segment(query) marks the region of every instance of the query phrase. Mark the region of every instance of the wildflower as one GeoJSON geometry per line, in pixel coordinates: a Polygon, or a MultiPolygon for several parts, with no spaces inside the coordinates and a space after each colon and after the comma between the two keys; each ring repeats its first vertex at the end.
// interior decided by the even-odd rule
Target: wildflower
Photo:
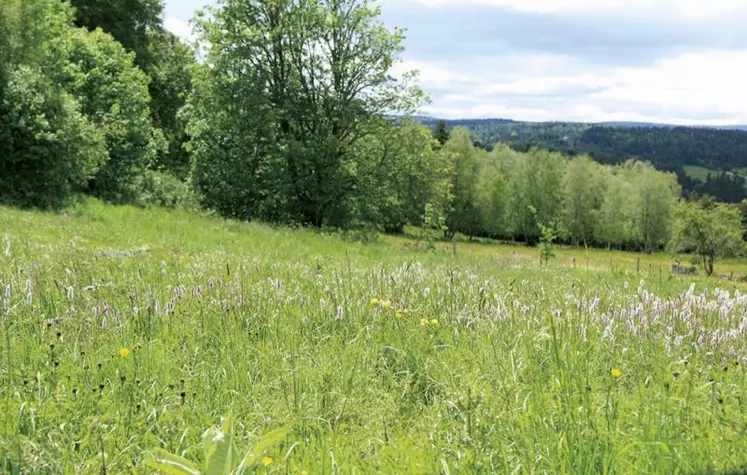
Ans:
{"type": "Polygon", "coordinates": [[[378,298],[373,298],[370,300],[370,304],[375,306],[379,305],[380,301],[378,298]]]}
{"type": "Polygon", "coordinates": [[[439,321],[436,319],[434,319],[430,321],[430,324],[435,327],[439,327],[440,325],[439,321]]]}
{"type": "Polygon", "coordinates": [[[430,322],[426,318],[422,318],[420,321],[420,325],[421,327],[425,327],[429,325],[430,322]]]}
{"type": "Polygon", "coordinates": [[[614,378],[618,378],[622,377],[622,373],[620,369],[618,368],[613,368],[610,373],[614,378]]]}
{"type": "Polygon", "coordinates": [[[401,317],[409,314],[409,311],[406,309],[397,309],[396,311],[396,315],[397,317],[401,317]]]}
{"type": "Polygon", "coordinates": [[[263,466],[267,467],[273,464],[273,459],[270,457],[266,457],[268,456],[264,457],[263,457],[260,462],[263,466]]]}
{"type": "Polygon", "coordinates": [[[392,302],[389,300],[384,300],[386,301],[381,301],[379,305],[380,305],[381,308],[388,309],[392,307],[392,302]]]}
{"type": "Polygon", "coordinates": [[[124,347],[119,350],[119,356],[123,358],[127,357],[129,355],[130,351],[128,348],[124,347]]]}

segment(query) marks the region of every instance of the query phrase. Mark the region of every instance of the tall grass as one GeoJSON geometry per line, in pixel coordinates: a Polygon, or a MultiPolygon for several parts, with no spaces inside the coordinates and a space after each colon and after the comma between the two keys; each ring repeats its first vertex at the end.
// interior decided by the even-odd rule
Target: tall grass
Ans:
{"type": "Polygon", "coordinates": [[[10,473],[143,473],[150,454],[161,449],[203,466],[203,434],[229,416],[235,423],[233,439],[241,453],[252,450],[263,435],[287,426],[288,436],[263,450],[259,471],[286,473],[721,473],[747,466],[747,299],[734,284],[674,279],[657,271],[609,268],[604,265],[539,267],[539,259],[469,247],[420,252],[395,239],[367,246],[311,231],[242,224],[188,213],[105,206],[94,200],[62,216],[0,209],[0,292],[3,297],[0,362],[0,463],[10,473]]]}

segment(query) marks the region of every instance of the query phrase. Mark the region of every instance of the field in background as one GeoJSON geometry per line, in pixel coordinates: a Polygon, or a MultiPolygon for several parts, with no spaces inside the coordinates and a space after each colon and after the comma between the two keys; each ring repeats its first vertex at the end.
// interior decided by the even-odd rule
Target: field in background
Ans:
{"type": "MultiPolygon", "coordinates": [[[[230,415],[235,421],[232,440],[252,471],[287,473],[534,473],[624,473],[725,472],[747,466],[747,302],[742,282],[670,276],[671,256],[561,249],[552,265],[540,268],[538,249],[473,243],[438,244],[433,252],[407,238],[384,236],[367,246],[332,234],[232,222],[187,213],[105,206],[93,200],[63,215],[0,209],[0,346],[0,411],[0,471],[102,473],[142,472],[160,448],[199,465],[204,460],[202,435],[230,415]],[[262,445],[262,436],[282,427],[286,436],[262,445]]],[[[746,262],[717,263],[717,273],[747,274],[746,262]]]]}

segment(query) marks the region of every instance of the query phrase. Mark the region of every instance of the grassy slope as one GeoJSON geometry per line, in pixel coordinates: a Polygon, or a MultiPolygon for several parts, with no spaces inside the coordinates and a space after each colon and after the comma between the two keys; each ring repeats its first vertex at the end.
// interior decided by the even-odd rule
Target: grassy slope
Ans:
{"type": "MultiPolygon", "coordinates": [[[[536,250],[471,244],[426,253],[395,237],[367,247],[305,230],[276,229],[172,212],[90,204],[62,216],[0,209],[0,287],[10,286],[7,315],[2,314],[0,409],[7,415],[0,424],[0,462],[33,471],[101,472],[103,450],[109,473],[121,473],[134,465],[140,471],[148,450],[161,446],[195,461],[201,458],[200,435],[223,414],[234,413],[240,421],[238,448],[248,451],[259,435],[283,424],[294,429],[286,446],[269,448],[273,470],[316,473],[368,471],[433,473],[447,467],[452,472],[627,472],[666,473],[735,468],[747,463],[746,324],[747,301],[712,292],[716,285],[734,292],[742,286],[697,279],[694,297],[673,298],[691,285],[655,268],[670,263],[664,255],[642,258],[641,273],[635,273],[632,254],[562,250],[555,266],[539,269],[536,250]],[[370,304],[373,297],[392,300],[392,309],[370,304]],[[621,378],[610,375],[611,368],[620,368],[621,378]],[[132,351],[120,358],[121,347],[132,351]]],[[[744,270],[743,263],[729,263],[725,268],[744,270]]]]}

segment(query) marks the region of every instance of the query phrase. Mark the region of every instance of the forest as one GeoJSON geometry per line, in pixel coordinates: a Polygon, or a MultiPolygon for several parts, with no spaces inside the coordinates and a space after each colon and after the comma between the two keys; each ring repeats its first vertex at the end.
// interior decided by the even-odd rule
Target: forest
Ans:
{"type": "MultiPolygon", "coordinates": [[[[701,182],[669,169],[688,162],[711,167],[743,166],[741,151],[747,149],[744,132],[687,129],[595,127],[563,123],[531,125],[509,121],[476,121],[455,128],[414,116],[429,96],[417,86],[415,71],[394,78],[390,70],[403,51],[403,30],[385,28],[379,19],[380,7],[364,0],[343,0],[325,3],[228,0],[195,16],[195,27],[204,61],[196,62],[194,50],[162,27],[163,4],[159,0],[54,2],[10,0],[0,5],[0,202],[11,206],[59,209],[87,194],[110,202],[210,210],[230,219],[401,234],[408,225],[441,233],[446,240],[460,234],[537,244],[543,236],[571,244],[653,251],[671,247],[679,224],[696,213],[681,199],[683,194],[709,216],[718,214],[732,224],[730,235],[740,235],[745,206],[719,207],[711,198],[733,191],[726,201],[741,202],[742,180],[721,172],[701,182]]],[[[693,251],[692,240],[674,249],[693,251]]]]}
{"type": "MultiPolygon", "coordinates": [[[[585,154],[602,163],[609,164],[619,164],[631,158],[650,162],[659,169],[674,172],[677,176],[686,194],[711,195],[722,201],[737,203],[747,198],[747,183],[743,170],[747,165],[747,131],[742,128],[715,128],[672,126],[652,124],[622,123],[599,124],[564,122],[524,122],[502,119],[448,120],[448,127],[466,127],[472,132],[476,146],[490,150],[495,143],[508,143],[516,150],[525,151],[533,147],[540,147],[572,155],[585,154]],[[701,167],[714,171],[710,177],[693,177],[688,175],[684,167],[689,166],[701,167]]],[[[419,121],[432,128],[438,124],[438,119],[420,116],[419,121]]]]}

